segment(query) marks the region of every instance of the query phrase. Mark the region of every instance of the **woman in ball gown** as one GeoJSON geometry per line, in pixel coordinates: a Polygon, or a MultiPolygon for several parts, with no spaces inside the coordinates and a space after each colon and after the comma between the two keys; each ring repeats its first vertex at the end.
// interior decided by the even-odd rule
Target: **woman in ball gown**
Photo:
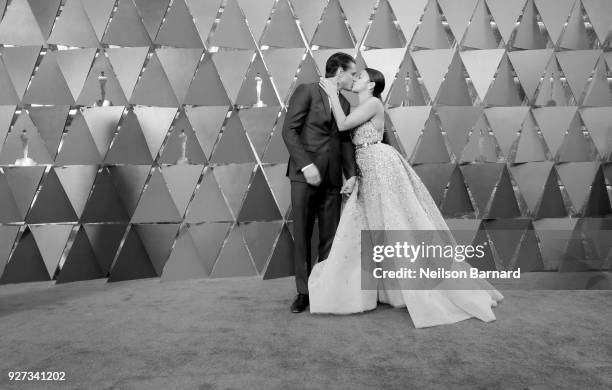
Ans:
{"type": "MultiPolygon", "coordinates": [[[[314,266],[308,281],[311,313],[324,313],[345,314],[362,312],[376,308],[378,302],[387,303],[395,307],[406,307],[415,326],[419,328],[453,323],[474,317],[486,322],[496,320],[492,310],[503,297],[487,280],[474,278],[437,280],[434,287],[423,288],[423,280],[374,278],[363,267],[361,259],[361,230],[391,231],[430,230],[446,232],[448,239],[446,244],[456,244],[444,219],[428,190],[410,165],[395,148],[382,142],[385,118],[384,109],[380,96],[384,89],[385,81],[382,73],[374,69],[366,68],[357,75],[352,90],[358,94],[360,104],[347,117],[343,112],[339,101],[336,83],[329,79],[322,79],[320,84],[330,98],[334,116],[340,131],[354,130],[352,135],[359,172],[358,180],[345,203],[329,256],[314,266]],[[365,288],[363,280],[369,276],[374,288],[365,288]]],[[[467,270],[471,268],[467,262],[451,261],[453,270],[467,270]]],[[[399,270],[398,266],[388,263],[387,268],[399,270]]],[[[418,262],[413,262],[413,267],[419,267],[418,262]]]]}

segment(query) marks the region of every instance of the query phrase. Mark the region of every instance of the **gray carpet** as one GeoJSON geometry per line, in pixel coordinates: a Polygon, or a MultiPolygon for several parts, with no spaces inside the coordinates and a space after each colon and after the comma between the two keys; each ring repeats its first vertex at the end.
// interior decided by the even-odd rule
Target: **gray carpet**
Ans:
{"type": "Polygon", "coordinates": [[[249,278],[229,280],[197,280],[160,283],[159,279],[111,283],[100,280],[57,285],[45,282],[0,286],[0,388],[81,389],[477,389],[612,389],[612,291],[503,291],[505,299],[495,310],[497,321],[488,324],[472,319],[452,325],[415,330],[407,311],[383,306],[372,312],[347,316],[293,314],[287,309],[294,295],[293,278],[264,281],[249,278]],[[41,382],[8,383],[8,370],[65,370],[67,379],[64,383],[41,382]]]}

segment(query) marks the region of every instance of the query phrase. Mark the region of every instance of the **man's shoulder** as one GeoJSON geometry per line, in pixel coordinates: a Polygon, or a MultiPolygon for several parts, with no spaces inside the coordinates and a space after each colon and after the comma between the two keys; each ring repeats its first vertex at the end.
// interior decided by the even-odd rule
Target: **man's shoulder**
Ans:
{"type": "Polygon", "coordinates": [[[311,90],[316,86],[318,86],[318,83],[311,82],[313,83],[301,83],[296,86],[296,90],[300,89],[305,90],[311,90]]]}
{"type": "Polygon", "coordinates": [[[296,87],[292,95],[307,96],[308,96],[312,99],[316,99],[315,100],[319,98],[320,94],[316,93],[318,88],[320,88],[318,82],[316,83],[302,83],[296,86],[296,87]]]}

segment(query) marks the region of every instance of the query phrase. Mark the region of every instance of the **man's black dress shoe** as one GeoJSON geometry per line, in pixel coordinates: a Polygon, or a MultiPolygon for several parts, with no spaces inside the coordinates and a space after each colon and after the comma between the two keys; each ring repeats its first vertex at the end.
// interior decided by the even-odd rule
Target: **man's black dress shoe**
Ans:
{"type": "Polygon", "coordinates": [[[302,312],[306,309],[309,304],[309,297],[307,294],[303,294],[299,293],[295,299],[291,306],[291,311],[294,313],[298,313],[302,312]]]}

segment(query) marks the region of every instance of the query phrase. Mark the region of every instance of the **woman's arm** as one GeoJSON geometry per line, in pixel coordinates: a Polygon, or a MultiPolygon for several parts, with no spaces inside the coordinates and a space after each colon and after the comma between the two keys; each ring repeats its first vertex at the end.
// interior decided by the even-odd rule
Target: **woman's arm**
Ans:
{"type": "Polygon", "coordinates": [[[347,116],[343,112],[338,95],[331,96],[332,108],[339,131],[345,131],[350,130],[364,123],[375,116],[381,106],[377,98],[371,98],[363,104],[359,106],[347,116]]]}
{"type": "Polygon", "coordinates": [[[332,80],[326,79],[322,79],[320,82],[321,87],[323,88],[330,98],[332,109],[339,131],[346,131],[354,128],[374,117],[380,108],[380,101],[376,98],[369,99],[366,103],[359,106],[347,116],[345,115],[340,102],[336,84],[332,80]]]}

